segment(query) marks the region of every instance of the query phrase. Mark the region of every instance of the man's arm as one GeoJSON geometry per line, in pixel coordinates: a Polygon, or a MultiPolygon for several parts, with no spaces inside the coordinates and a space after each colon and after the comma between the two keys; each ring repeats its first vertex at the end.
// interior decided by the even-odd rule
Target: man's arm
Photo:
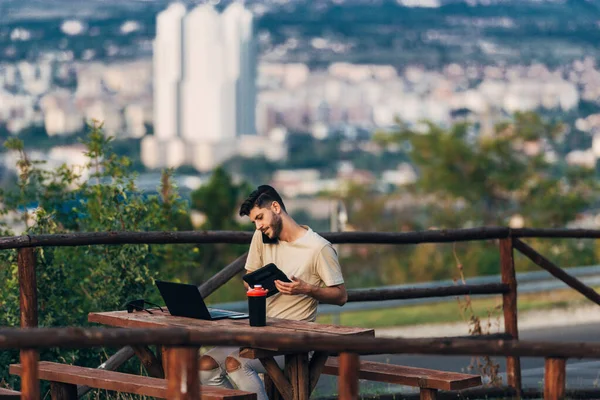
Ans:
{"type": "Polygon", "coordinates": [[[308,283],[296,277],[292,276],[292,282],[290,283],[277,280],[275,282],[277,289],[283,294],[292,295],[303,294],[314,298],[322,303],[333,304],[343,306],[347,301],[347,294],[345,284],[336,285],[327,287],[319,287],[308,283]]]}

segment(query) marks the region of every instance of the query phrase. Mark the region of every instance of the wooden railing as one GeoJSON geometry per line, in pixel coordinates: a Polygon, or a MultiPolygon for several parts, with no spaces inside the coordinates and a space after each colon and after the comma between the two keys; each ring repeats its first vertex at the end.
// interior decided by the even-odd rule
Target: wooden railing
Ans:
{"type": "Polygon", "coordinates": [[[269,334],[248,329],[232,331],[225,329],[216,329],[210,332],[205,332],[183,328],[131,329],[99,328],[29,328],[25,329],[0,329],[0,349],[22,348],[22,396],[26,399],[39,399],[39,385],[37,373],[38,349],[51,347],[78,348],[105,346],[147,345],[163,345],[171,348],[167,376],[167,394],[169,399],[199,399],[198,366],[198,351],[200,346],[230,346],[271,348],[276,347],[282,351],[294,352],[316,350],[340,355],[339,400],[358,399],[358,355],[370,354],[488,355],[515,357],[545,357],[544,399],[549,400],[565,398],[566,362],[567,358],[600,358],[600,343],[562,343],[492,340],[473,341],[468,339],[397,339],[360,336],[337,336],[318,334],[269,334]]]}
{"type": "MultiPolygon", "coordinates": [[[[368,289],[348,291],[348,301],[379,301],[383,300],[468,295],[501,294],[502,298],[504,321],[504,337],[517,341],[519,337],[517,317],[517,283],[514,264],[514,249],[518,250],[538,265],[595,303],[600,305],[600,295],[594,290],[570,275],[523,242],[521,238],[600,238],[600,230],[564,229],[512,229],[504,227],[485,227],[481,228],[450,230],[433,230],[417,232],[356,232],[322,233],[323,237],[335,244],[404,244],[439,243],[490,240],[498,240],[500,257],[501,282],[494,284],[468,285],[412,289],[368,289]]],[[[109,232],[48,235],[31,235],[0,238],[0,249],[18,249],[18,265],[19,271],[21,327],[37,327],[37,291],[34,248],[44,246],[62,246],[142,244],[160,244],[189,243],[202,244],[217,243],[246,244],[250,242],[253,233],[247,232],[215,231],[194,231],[190,232],[109,232]]],[[[203,297],[208,296],[244,269],[246,255],[243,255],[217,273],[200,287],[203,297]]],[[[507,383],[520,397],[521,383],[520,352],[507,355],[507,383]]],[[[131,351],[122,351],[108,361],[115,369],[133,355],[131,351]]],[[[482,341],[477,341],[478,349],[482,341]]]]}

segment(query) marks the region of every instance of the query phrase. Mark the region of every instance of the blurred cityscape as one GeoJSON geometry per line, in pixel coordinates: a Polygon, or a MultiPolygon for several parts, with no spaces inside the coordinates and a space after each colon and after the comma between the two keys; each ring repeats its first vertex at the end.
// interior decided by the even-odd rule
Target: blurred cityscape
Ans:
{"type": "MultiPolygon", "coordinates": [[[[593,1],[423,0],[374,1],[358,0],[209,2],[127,1],[24,1],[0,0],[0,135],[4,139],[13,136],[22,137],[33,158],[48,160],[48,167],[81,162],[83,154],[76,140],[84,135],[86,122],[102,121],[106,135],[114,136],[117,152],[132,157],[140,186],[155,191],[159,169],[174,167],[181,188],[194,189],[207,180],[211,170],[222,163],[235,176],[253,183],[272,182],[288,197],[312,196],[324,191],[336,191],[350,181],[387,191],[415,181],[418,175],[400,148],[383,149],[371,140],[375,133],[394,132],[399,122],[418,131],[426,120],[445,128],[459,121],[471,121],[477,135],[492,134],[494,125],[510,118],[514,112],[534,110],[546,117],[566,122],[569,128],[562,155],[545,148],[543,143],[529,143],[532,152],[546,152],[547,159],[564,158],[567,163],[595,167],[600,154],[600,68],[597,64],[600,29],[600,8],[593,1]],[[335,151],[312,152],[312,149],[335,147],[335,151]]],[[[5,151],[0,156],[3,174],[15,173],[15,155],[5,151]]]]}

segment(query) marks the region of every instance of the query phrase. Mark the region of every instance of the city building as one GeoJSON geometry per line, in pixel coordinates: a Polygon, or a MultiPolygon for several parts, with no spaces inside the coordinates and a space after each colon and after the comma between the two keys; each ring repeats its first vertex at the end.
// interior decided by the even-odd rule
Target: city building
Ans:
{"type": "MultiPolygon", "coordinates": [[[[256,148],[270,149],[268,136],[259,142],[247,138],[256,135],[256,55],[252,13],[239,3],[232,3],[220,14],[211,4],[201,4],[188,11],[182,3],[174,3],[157,16],[157,30],[154,48],[154,135],[144,137],[142,144],[142,161],[147,167],[156,168],[190,165],[200,171],[208,171],[236,154],[249,154],[245,147],[250,143],[256,148]]],[[[286,153],[279,150],[274,153],[281,154],[286,153]]]]}

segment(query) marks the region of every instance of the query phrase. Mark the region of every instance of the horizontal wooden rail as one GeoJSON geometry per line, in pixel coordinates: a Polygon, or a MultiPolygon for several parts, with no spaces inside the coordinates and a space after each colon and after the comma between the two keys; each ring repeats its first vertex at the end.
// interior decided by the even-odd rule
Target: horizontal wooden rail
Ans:
{"type": "Polygon", "coordinates": [[[454,285],[432,288],[404,288],[372,289],[360,289],[348,290],[348,301],[354,302],[365,301],[376,301],[423,298],[459,296],[462,295],[477,295],[500,294],[506,293],[510,290],[509,285],[500,283],[492,283],[490,284],[468,285],[454,285]]]}
{"type": "MultiPolygon", "coordinates": [[[[0,238],[0,249],[6,249],[43,246],[65,246],[137,244],[210,244],[218,243],[241,244],[249,244],[253,232],[225,231],[131,232],[115,231],[113,232],[98,232],[43,235],[28,235],[0,238]]],[[[324,232],[320,234],[332,243],[343,244],[404,244],[437,243],[502,239],[510,237],[517,238],[537,237],[544,238],[600,238],[600,230],[574,229],[511,229],[507,227],[480,227],[466,229],[434,230],[407,232],[324,232]]]]}
{"type": "MultiPolygon", "coordinates": [[[[28,235],[0,238],[0,250],[18,248],[44,246],[75,246],[108,244],[112,245],[127,244],[204,244],[224,243],[235,244],[249,244],[253,232],[226,231],[131,232],[115,231],[113,232],[100,232],[42,235],[28,235]]],[[[576,229],[532,229],[528,228],[516,229],[505,227],[481,227],[465,229],[434,230],[407,232],[325,232],[319,233],[333,244],[404,244],[437,243],[502,239],[511,237],[518,238],[600,238],[600,230],[576,229]]]]}
{"type": "Polygon", "coordinates": [[[526,256],[536,264],[544,269],[554,276],[568,285],[595,303],[600,305],[600,295],[595,290],[569,274],[533,249],[522,241],[515,239],[513,244],[516,249],[526,256]]]}
{"type": "Polygon", "coordinates": [[[514,238],[568,238],[591,239],[600,238],[600,230],[588,229],[578,229],[556,228],[539,229],[531,228],[522,228],[518,229],[510,229],[510,236],[514,238]]]}
{"type": "Polygon", "coordinates": [[[109,347],[124,346],[133,343],[138,345],[197,346],[203,345],[220,346],[242,346],[264,348],[277,348],[283,351],[325,351],[333,353],[349,352],[360,354],[427,354],[450,355],[482,355],[569,358],[600,358],[600,343],[536,342],[522,341],[452,339],[415,339],[360,337],[317,334],[280,334],[266,333],[259,328],[237,329],[233,331],[225,329],[215,329],[208,331],[198,331],[182,328],[133,328],[129,329],[107,328],[71,328],[60,328],[0,329],[0,349],[29,348],[33,349],[54,347],[77,348],[104,346],[109,347]]]}
{"type": "Polygon", "coordinates": [[[0,238],[0,249],[46,246],[70,246],[99,245],[106,244],[111,245],[134,244],[166,244],[219,243],[244,244],[250,243],[252,232],[230,231],[189,231],[167,232],[131,232],[115,231],[113,232],[100,232],[42,235],[30,235],[15,237],[8,237],[0,238]]]}
{"type": "MultiPolygon", "coordinates": [[[[155,244],[216,243],[247,244],[251,242],[252,232],[229,231],[190,231],[168,232],[116,232],[101,232],[43,235],[30,235],[0,238],[0,249],[4,249],[43,246],[72,246],[108,244],[112,245],[123,244],[155,244]]],[[[321,233],[321,235],[333,243],[380,244],[413,244],[431,242],[446,242],[497,239],[508,237],[510,232],[509,228],[501,227],[480,228],[447,230],[432,230],[416,232],[337,232],[321,233]]]]}

